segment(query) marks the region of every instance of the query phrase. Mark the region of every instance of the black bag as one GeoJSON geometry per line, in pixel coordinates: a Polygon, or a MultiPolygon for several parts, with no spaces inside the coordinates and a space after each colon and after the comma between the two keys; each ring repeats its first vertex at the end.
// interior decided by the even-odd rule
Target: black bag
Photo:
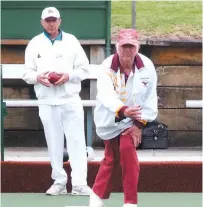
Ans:
{"type": "Polygon", "coordinates": [[[167,149],[168,147],[168,139],[169,141],[168,133],[168,129],[166,125],[156,120],[155,120],[151,122],[148,122],[146,126],[143,128],[142,133],[142,140],[140,148],[143,149],[167,149]]]}

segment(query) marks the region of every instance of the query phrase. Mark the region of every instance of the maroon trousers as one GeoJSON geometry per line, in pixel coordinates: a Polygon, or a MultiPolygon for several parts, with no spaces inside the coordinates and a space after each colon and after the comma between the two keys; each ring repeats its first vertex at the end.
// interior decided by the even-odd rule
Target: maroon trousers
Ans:
{"type": "Polygon", "coordinates": [[[113,176],[117,173],[116,171],[121,163],[122,171],[122,178],[124,194],[124,203],[137,204],[137,191],[139,172],[139,164],[135,147],[133,141],[132,137],[129,135],[122,135],[122,134],[110,140],[104,141],[105,145],[105,156],[102,162],[98,173],[96,177],[95,183],[93,186],[93,190],[101,199],[105,199],[109,198],[112,188],[112,181],[113,176]]]}

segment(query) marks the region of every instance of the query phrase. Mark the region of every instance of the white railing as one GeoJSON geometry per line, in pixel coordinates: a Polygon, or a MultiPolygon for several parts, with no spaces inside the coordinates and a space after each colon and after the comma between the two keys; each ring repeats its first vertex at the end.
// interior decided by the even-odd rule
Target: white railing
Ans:
{"type": "Polygon", "coordinates": [[[203,106],[203,100],[186,100],[186,107],[189,108],[202,108],[203,106]]]}
{"type": "MultiPolygon", "coordinates": [[[[15,99],[11,100],[13,99],[4,99],[3,101],[5,102],[7,107],[16,107],[14,108],[21,107],[36,107],[41,104],[48,104],[48,103],[36,100],[29,100],[15,99]]],[[[96,104],[96,100],[82,100],[82,103],[84,107],[94,107],[96,104]]]]}

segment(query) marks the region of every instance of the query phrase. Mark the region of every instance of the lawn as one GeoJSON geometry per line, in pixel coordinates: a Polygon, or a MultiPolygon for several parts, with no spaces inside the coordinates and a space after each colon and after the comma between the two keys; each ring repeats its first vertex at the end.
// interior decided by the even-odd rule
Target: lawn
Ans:
{"type": "MultiPolygon", "coordinates": [[[[193,0],[194,1],[136,1],[136,29],[140,32],[141,39],[150,38],[159,38],[182,39],[201,39],[202,35],[201,33],[202,25],[202,2],[193,0]]],[[[117,31],[121,28],[125,28],[132,27],[132,1],[126,1],[112,1],[111,8],[112,6],[112,14],[111,18],[112,28],[112,33],[113,39],[117,31]]]]}

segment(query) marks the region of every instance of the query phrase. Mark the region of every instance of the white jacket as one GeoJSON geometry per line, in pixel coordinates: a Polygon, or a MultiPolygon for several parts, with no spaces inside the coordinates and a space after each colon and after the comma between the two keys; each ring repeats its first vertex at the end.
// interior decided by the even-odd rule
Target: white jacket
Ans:
{"type": "Polygon", "coordinates": [[[88,77],[89,73],[89,62],[85,53],[79,42],[76,37],[68,33],[62,32],[62,40],[55,40],[54,44],[46,37],[44,33],[40,34],[32,39],[29,43],[26,49],[25,54],[25,72],[22,78],[29,84],[34,84],[35,93],[39,101],[55,105],[64,103],[68,103],[70,97],[78,97],[81,90],[81,81],[88,77]],[[68,73],[70,77],[68,82],[60,86],[47,87],[37,82],[37,75],[41,73],[47,71],[64,72],[68,73]]]}
{"type": "Polygon", "coordinates": [[[157,117],[158,112],[157,87],[157,75],[153,64],[150,59],[145,56],[141,54],[138,54],[139,58],[144,66],[138,69],[135,64],[135,73],[131,72],[125,86],[124,74],[121,74],[119,67],[117,72],[110,68],[111,66],[113,55],[104,60],[101,66],[98,77],[97,82],[97,90],[98,90],[96,107],[94,113],[94,119],[96,126],[96,131],[99,137],[105,140],[113,138],[117,136],[124,130],[129,127],[133,125],[133,120],[130,118],[126,118],[121,121],[116,123],[115,120],[118,110],[123,106],[133,106],[134,104],[138,104],[142,107],[141,111],[142,115],[141,116],[142,120],[149,121],[149,122],[153,120],[157,117]]]}

